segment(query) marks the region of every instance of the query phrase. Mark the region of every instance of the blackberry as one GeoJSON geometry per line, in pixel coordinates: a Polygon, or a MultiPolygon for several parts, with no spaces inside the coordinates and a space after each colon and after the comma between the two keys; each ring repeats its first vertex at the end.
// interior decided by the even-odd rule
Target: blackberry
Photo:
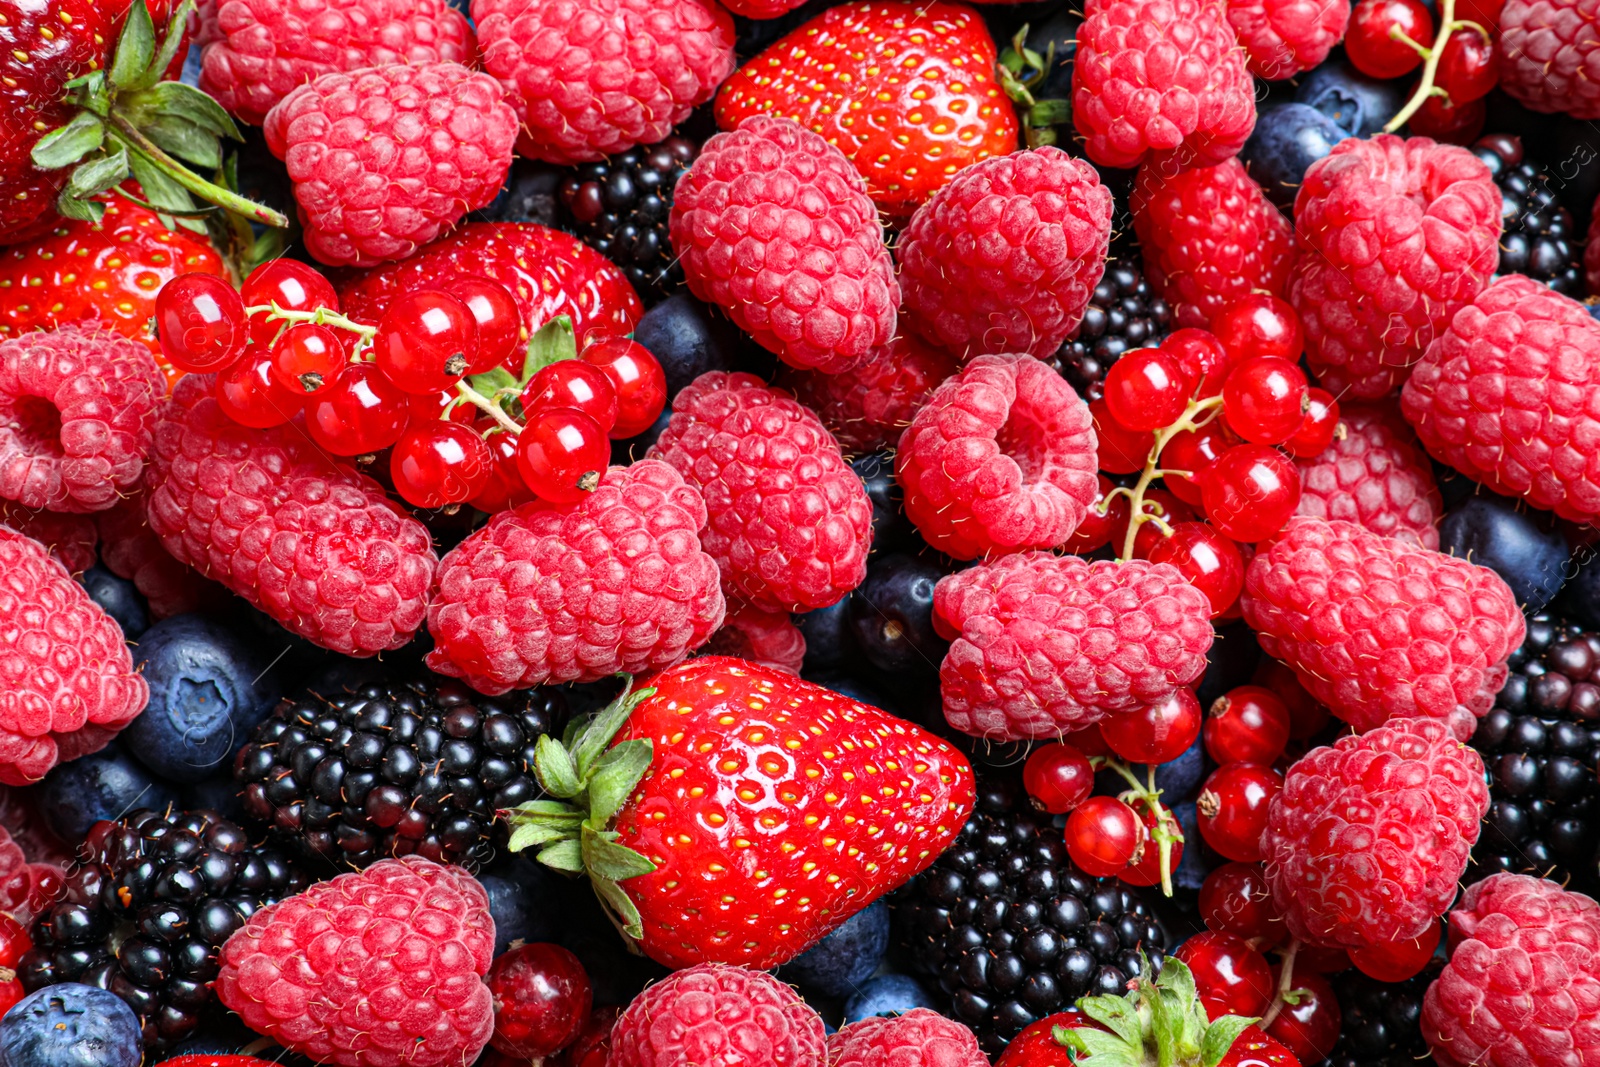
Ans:
{"type": "Polygon", "coordinates": [[[535,744],[541,734],[559,733],[567,714],[564,700],[554,690],[520,690],[499,698],[485,697],[454,681],[431,676],[411,681],[367,685],[328,699],[315,694],[285,700],[260,724],[236,758],[235,777],[242,785],[245,811],[269,824],[308,857],[330,862],[337,868],[364,867],[382,858],[410,854],[476,869],[494,855],[497,812],[541,795],[531,771],[535,744]]]}
{"type": "Polygon", "coordinates": [[[1168,334],[1171,315],[1167,303],[1152,291],[1144,278],[1137,249],[1112,254],[1075,334],[1052,356],[1052,365],[1087,401],[1101,398],[1106,372],[1127,351],[1158,345],[1168,334]]]}
{"type": "Polygon", "coordinates": [[[1509,660],[1510,677],[1470,741],[1482,753],[1490,780],[1491,806],[1465,877],[1473,881],[1502,870],[1549,877],[1590,895],[1600,889],[1600,785],[1600,635],[1560,615],[1540,614],[1528,619],[1526,639],[1509,660]]]}
{"type": "Polygon", "coordinates": [[[1507,134],[1492,134],[1479,139],[1473,146],[1473,153],[1487,165],[1501,193],[1503,228],[1497,274],[1523,274],[1565,295],[1579,299],[1583,292],[1580,234],[1569,211],[1559,201],[1538,165],[1525,158],[1520,138],[1507,134]]]}
{"type": "Polygon", "coordinates": [[[19,962],[19,975],[29,991],[63,982],[79,982],[109,990],[129,1004],[141,1020],[145,1048],[162,1052],[195,1032],[209,1017],[219,1014],[209,985],[218,971],[217,953],[223,943],[259,908],[304,889],[309,878],[277,848],[253,845],[244,830],[210,810],[158,813],[142,809],[117,822],[101,821],[91,829],[82,847],[82,860],[67,872],[61,898],[37,921],[32,934],[35,947],[19,962]]]}
{"type": "Polygon", "coordinates": [[[1342,1016],[1340,1035],[1325,1067],[1414,1067],[1430,1058],[1430,1049],[1421,1032],[1420,1019],[1425,992],[1442,968],[1442,961],[1435,961],[1417,975],[1398,983],[1381,982],[1351,968],[1331,978],[1342,1016]]]}
{"type": "Polygon", "coordinates": [[[603,161],[579,166],[561,182],[557,197],[575,234],[617,265],[649,304],[682,289],[685,280],[669,239],[669,221],[673,190],[679,177],[699,154],[700,145],[684,136],[674,136],[656,145],[638,147],[603,161]]]}
{"type": "Polygon", "coordinates": [[[1114,879],[1091,878],[1070,862],[1061,832],[1029,805],[1019,783],[1009,778],[980,780],[975,811],[955,841],[931,867],[891,898],[896,941],[912,970],[938,984],[952,1015],[974,1029],[987,1053],[997,1055],[1027,1024],[1071,1005],[1080,996],[1098,994],[1120,995],[1140,969],[1141,952],[1158,967],[1167,943],[1163,931],[1137,891],[1114,879]]]}

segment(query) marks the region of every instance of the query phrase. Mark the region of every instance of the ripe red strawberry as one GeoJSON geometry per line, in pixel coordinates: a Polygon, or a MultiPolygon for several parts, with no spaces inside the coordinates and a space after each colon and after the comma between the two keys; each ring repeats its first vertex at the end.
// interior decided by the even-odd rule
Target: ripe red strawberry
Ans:
{"type": "Polygon", "coordinates": [[[969,6],[941,1],[866,0],[828,9],[767,48],[726,81],[717,96],[716,115],[720,128],[730,131],[751,115],[770,114],[791,118],[840,147],[867,180],[869,194],[880,209],[894,218],[906,218],[964,166],[1017,149],[1018,123],[1012,104],[995,79],[997,49],[981,17],[969,6]]]}
{"type": "Polygon", "coordinates": [[[779,671],[731,658],[703,657],[662,672],[597,715],[565,748],[541,739],[536,770],[547,792],[570,803],[532,802],[510,811],[512,850],[541,845],[540,860],[560,870],[586,872],[625,932],[647,955],[675,969],[709,961],[767,969],[794,957],[857,912],[927,867],[963,826],[975,803],[972,769],[960,752],[915,725],[779,671]]]}

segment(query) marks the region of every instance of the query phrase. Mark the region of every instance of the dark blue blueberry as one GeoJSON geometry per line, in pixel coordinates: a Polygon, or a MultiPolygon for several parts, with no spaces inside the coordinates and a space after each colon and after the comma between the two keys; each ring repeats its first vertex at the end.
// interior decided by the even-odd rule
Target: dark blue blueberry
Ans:
{"type": "Polygon", "coordinates": [[[143,1057],[138,1017],[122,999],[108,991],[74,982],[45,987],[20,1001],[0,1021],[0,1064],[4,1067],[139,1067],[143,1057]]]}
{"type": "Polygon", "coordinates": [[[117,622],[127,640],[137,640],[150,624],[147,602],[131,581],[118,577],[97,563],[77,578],[93,601],[117,622]]]}
{"type": "Polygon", "coordinates": [[[1184,836],[1183,854],[1178,866],[1173,872],[1173,881],[1176,890],[1197,894],[1208,874],[1225,861],[1205,844],[1198,831],[1196,803],[1192,802],[1172,804],[1172,811],[1178,820],[1184,836]]]}
{"type": "Polygon", "coordinates": [[[1195,692],[1203,709],[1208,707],[1217,697],[1240,685],[1248,684],[1260,660],[1261,652],[1254,633],[1242,620],[1215,623],[1213,642],[1207,656],[1207,670],[1195,692]]]}
{"type": "Polygon", "coordinates": [[[936,1005],[927,991],[917,980],[905,975],[890,973],[868,979],[844,1004],[843,1023],[848,1024],[875,1016],[889,1016],[906,1013],[916,1008],[936,1009],[936,1005]]]}
{"type": "Polygon", "coordinates": [[[1378,132],[1405,104],[1411,92],[1408,79],[1385,80],[1368,77],[1354,68],[1340,50],[1336,50],[1325,62],[1307,74],[1300,83],[1294,100],[1314,107],[1352,136],[1363,136],[1378,132]]]}
{"type": "Polygon", "coordinates": [[[1440,550],[1492,569],[1503,578],[1524,610],[1531,613],[1541,610],[1560,590],[1568,574],[1569,544],[1548,513],[1533,510],[1516,501],[1484,492],[1469,498],[1446,514],[1439,524],[1440,550]]]}
{"type": "MultiPolygon", "coordinates": [[[[1175,759],[1156,767],[1156,785],[1165,800],[1175,803],[1195,795],[1208,772],[1207,763],[1201,739],[1197,737],[1195,742],[1182,754],[1175,759]]],[[[1095,776],[1095,793],[1108,795],[1122,792],[1128,788],[1127,781],[1112,770],[1103,767],[1095,776]]],[[[1142,784],[1148,781],[1148,765],[1137,764],[1129,768],[1142,784]]]]}
{"type": "Polygon", "coordinates": [[[777,977],[800,986],[805,993],[841,997],[851,994],[875,972],[887,949],[890,933],[890,919],[887,907],[881,900],[854,915],[804,953],[779,969],[777,977]]]}
{"type": "Polygon", "coordinates": [[[846,597],[832,605],[794,616],[795,621],[806,640],[804,667],[807,673],[834,670],[842,667],[856,655],[850,612],[850,599],[846,597]]]}
{"type": "Polygon", "coordinates": [[[496,935],[495,956],[503,954],[514,940],[529,943],[555,941],[559,935],[561,921],[557,909],[551,906],[565,888],[562,877],[549,868],[521,854],[509,857],[478,876],[488,896],[490,912],[495,924],[496,935]]]}
{"type": "Polygon", "coordinates": [[[1584,304],[1593,319],[1600,320],[1600,302],[1584,304]]]}
{"type": "Polygon", "coordinates": [[[160,810],[178,801],[178,795],[170,784],[153,776],[143,764],[128,754],[119,740],[98,752],[57,766],[48,773],[40,784],[38,809],[53,832],[65,841],[81,841],[96,821],[116,819],[138,808],[160,810]]]}
{"type": "Polygon", "coordinates": [[[850,596],[852,625],[857,645],[870,664],[893,675],[906,672],[936,672],[949,645],[934,630],[932,622],[934,586],[946,573],[932,558],[894,553],[871,560],[865,581],[850,596]]]}
{"type": "Polygon", "coordinates": [[[1560,600],[1565,613],[1589,627],[1600,628],[1600,556],[1599,545],[1580,550],[1569,563],[1569,567],[1573,572],[1564,586],[1560,600]]]}
{"type": "Polygon", "coordinates": [[[126,730],[130,750],[155,772],[177,782],[199,782],[224,763],[244,744],[251,729],[267,715],[282,693],[268,662],[232,630],[207,617],[180,614],[152,626],[138,643],[135,658],[151,688],[150,703],[126,730]]]}
{"type": "Polygon", "coordinates": [[[804,675],[805,679],[815,684],[865,704],[888,710],[890,705],[886,692],[881,688],[863,677],[861,672],[854,671],[846,673],[823,672],[815,674],[808,673],[804,675]]]}
{"type": "Polygon", "coordinates": [[[662,366],[667,382],[669,400],[701,374],[718,370],[727,371],[736,368],[735,354],[740,332],[726,317],[686,293],[680,293],[666,299],[645,313],[635,328],[634,339],[651,352],[662,366]]]}
{"type": "Polygon", "coordinates": [[[565,172],[560,168],[540,161],[518,158],[514,164],[501,191],[489,205],[472,214],[472,220],[479,221],[517,223],[533,223],[554,228],[558,223],[557,191],[565,172]]]}
{"type": "Polygon", "coordinates": [[[1265,107],[1259,114],[1255,129],[1240,154],[1240,158],[1274,204],[1286,212],[1291,211],[1305,171],[1314,162],[1328,155],[1335,144],[1347,137],[1347,132],[1321,111],[1304,103],[1282,103],[1265,107]]]}
{"type": "Polygon", "coordinates": [[[851,461],[852,469],[862,481],[873,508],[872,526],[873,530],[872,551],[880,555],[897,549],[911,547],[917,543],[916,530],[902,510],[903,493],[895,477],[893,453],[888,452],[875,452],[862,455],[851,461]]]}
{"type": "Polygon", "coordinates": [[[1479,493],[1484,491],[1479,483],[1451,467],[1436,460],[1430,460],[1436,483],[1440,491],[1443,506],[1446,511],[1452,510],[1464,501],[1479,493]]]}
{"type": "Polygon", "coordinates": [[[210,777],[182,788],[183,807],[188,810],[198,810],[202,809],[215,811],[236,824],[248,823],[249,817],[244,807],[239,784],[232,776],[231,758],[223,767],[218,768],[210,777]]]}

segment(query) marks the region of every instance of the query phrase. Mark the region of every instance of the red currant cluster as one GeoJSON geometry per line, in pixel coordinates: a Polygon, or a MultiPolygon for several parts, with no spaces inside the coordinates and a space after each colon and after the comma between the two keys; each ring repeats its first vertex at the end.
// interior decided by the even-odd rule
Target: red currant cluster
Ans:
{"type": "Polygon", "coordinates": [[[34,947],[27,928],[8,912],[0,912],[0,1015],[4,1013],[27,994],[17,973],[17,967],[22,958],[34,947]]]}
{"type": "Polygon", "coordinates": [[[1430,9],[1418,0],[1359,0],[1352,12],[1344,44],[1349,60],[1361,72],[1375,78],[1394,79],[1423,68],[1417,87],[1406,107],[1385,128],[1390,132],[1407,123],[1413,133],[1464,145],[1482,132],[1486,116],[1485,96],[1498,84],[1497,54],[1490,31],[1503,0],[1477,0],[1467,19],[1457,19],[1453,0],[1441,0],[1441,21],[1437,33],[1430,9]]]}
{"type": "Polygon", "coordinates": [[[396,299],[374,325],[344,317],[333,285],[310,265],[280,258],[256,267],[237,292],[222,278],[198,273],[181,275],[167,284],[157,296],[157,330],[164,355],[179,371],[216,374],[215,396],[226,415],[243,426],[265,429],[302,417],[309,437],[333,456],[367,456],[391,448],[389,470],[397,493],[416,507],[439,508],[466,503],[490,513],[533,500],[572,504],[594,487],[610,460],[610,441],[638,435],[658,418],[666,403],[665,372],[647,349],[628,339],[605,339],[577,351],[568,319],[548,323],[523,346],[523,318],[509,289],[490,279],[462,274],[437,279],[396,299]]]}

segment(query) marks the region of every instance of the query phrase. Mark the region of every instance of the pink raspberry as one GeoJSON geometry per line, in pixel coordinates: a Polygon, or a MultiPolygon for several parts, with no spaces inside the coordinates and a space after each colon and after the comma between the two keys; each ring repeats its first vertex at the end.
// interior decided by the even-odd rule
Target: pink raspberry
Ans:
{"type": "Polygon", "coordinates": [[[900,293],[877,213],[862,177],[839,149],[788,119],[759,116],[745,121],[737,130],[714,135],[675,187],[670,222],[671,243],[683,264],[689,288],[699,298],[722,308],[755,340],[793,366],[840,374],[862,366],[894,336],[900,293]]]}
{"type": "Polygon", "coordinates": [[[1600,1053],[1600,905],[1585,895],[1565,890],[1553,882],[1524,875],[1497,873],[1467,888],[1449,919],[1450,959],[1424,996],[1421,1027],[1438,1067],[1564,1067],[1595,1062],[1600,1053]]]}
{"type": "Polygon", "coordinates": [[[12,841],[21,848],[28,862],[46,867],[65,868],[74,862],[75,845],[69,845],[56,836],[46,825],[39,811],[37,791],[0,785],[0,825],[6,829],[12,841]]]}
{"type": "Polygon", "coordinates": [[[1343,37],[1351,10],[1350,0],[1231,0],[1227,5],[1227,17],[1247,55],[1250,72],[1268,81],[1280,81],[1318,66],[1343,37]]]}
{"type": "Polygon", "coordinates": [[[787,613],[766,611],[746,604],[728,613],[721,628],[713,635],[702,651],[705,655],[735,657],[793,674],[799,674],[806,652],[805,637],[787,613]]]}
{"type": "Polygon", "coordinates": [[[504,85],[508,98],[517,104],[522,130],[517,149],[524,155],[557,164],[597,161],[639,145],[661,142],[699,105],[709,100],[735,67],[733,19],[712,0],[473,0],[471,7],[479,36],[484,68],[504,85]]]}
{"type": "Polygon", "coordinates": [[[1098,496],[1096,437],[1087,405],[1061,377],[1040,361],[1021,355],[981,355],[937,388],[901,436],[896,457],[896,477],[905,494],[905,512],[930,545],[961,560],[1032,548],[1052,548],[1067,542],[1098,496]]]}
{"type": "Polygon", "coordinates": [[[494,1030],[493,998],[482,979],[490,967],[496,933],[485,889],[467,872],[414,856],[380,861],[362,872],[342,874],[258,911],[223,944],[215,987],[219,999],[257,1032],[320,1063],[354,1067],[455,1067],[473,1063],[494,1030]]]}
{"type": "Polygon", "coordinates": [[[1490,803],[1482,758],[1438,720],[1402,718],[1358,736],[1345,736],[1331,746],[1315,748],[1290,768],[1280,793],[1271,803],[1262,849],[1273,904],[1293,936],[1314,945],[1359,948],[1419,937],[1444,914],[1455,894],[1490,803]]]}
{"type": "Polygon", "coordinates": [[[934,625],[952,644],[939,669],[944,712],[951,727],[991,741],[1049,738],[1096,723],[1108,714],[1159,701],[1202,677],[1213,636],[1209,600],[1171,565],[1140,560],[1090,562],[1076,556],[1029,552],[1004,556],[943,578],[935,588],[934,625]]]}
{"type": "Polygon", "coordinates": [[[1281,295],[1293,258],[1292,225],[1270,201],[1237,158],[1219,164],[1170,173],[1168,162],[1149,163],[1140,168],[1130,201],[1148,279],[1172,308],[1179,326],[1208,328],[1212,319],[1232,302],[1258,289],[1281,295]]]}
{"type": "Polygon", "coordinates": [[[723,586],[731,601],[747,600],[763,610],[801,612],[834,604],[863,581],[871,538],[871,505],[862,482],[848,466],[836,441],[814,414],[781,391],[770,388],[752,374],[713,372],[701,376],[674,397],[670,422],[646,455],[666,461],[703,494],[709,522],[700,539],[721,570],[723,586]]]}
{"type": "Polygon", "coordinates": [[[792,988],[768,974],[741,967],[707,963],[679,970],[642,991],[623,1011],[611,1030],[607,1067],[683,1067],[688,1064],[723,1067],[744,1063],[756,1067],[827,1067],[823,1020],[792,988]]]}
{"type": "Polygon", "coordinates": [[[36,782],[58,763],[100,750],[145,707],[149,696],[148,684],[133,666],[131,654],[119,627],[36,541],[0,525],[0,618],[7,622],[0,630],[0,784],[27,785],[36,782]]]}
{"type": "Polygon", "coordinates": [[[1078,325],[1104,269],[1111,231],[1112,197],[1090,165],[1052,146],[990,158],[966,167],[916,211],[897,244],[907,326],[963,359],[982,354],[1020,352],[1044,359],[1056,351],[1078,325]]]}
{"type": "Polygon", "coordinates": [[[1296,200],[1295,216],[1298,250],[1286,293],[1305,326],[1309,365],[1326,389],[1340,397],[1375,399],[1394,391],[1429,343],[1445,329],[1454,314],[1486,285],[1498,262],[1501,197],[1486,166],[1466,149],[1421,138],[1379,134],[1367,139],[1347,138],[1307,170],[1296,200]]]}
{"type": "Polygon", "coordinates": [[[775,19],[803,5],[807,0],[727,0],[722,4],[733,14],[752,19],[775,19]]]}
{"type": "Polygon", "coordinates": [[[376,67],[451,62],[470,65],[475,61],[476,41],[467,20],[444,0],[222,0],[201,23],[202,63],[199,86],[242,121],[260,126],[270,110],[293,89],[324,74],[376,67]]]}
{"type": "Polygon", "coordinates": [[[1578,523],[1600,520],[1600,325],[1581,304],[1520,275],[1499,278],[1458,313],[1414,370],[1402,395],[1402,411],[1432,455],[1499,493],[1520,498],[1578,523]]]}
{"type": "Polygon", "coordinates": [[[368,266],[409,256],[471,211],[486,206],[499,193],[512,161],[518,119],[495,80],[454,62],[415,65],[397,64],[323,75],[286,95],[266,117],[264,131],[268,147],[288,167],[308,249],[319,261],[338,266],[368,266]]]}
{"type": "Polygon", "coordinates": [[[173,557],[150,528],[143,492],[121,501],[116,507],[95,515],[95,523],[101,543],[100,556],[107,570],[133,583],[146,600],[152,618],[158,620],[197,610],[226,597],[223,589],[173,557]]]}
{"type": "Polygon", "coordinates": [[[501,512],[446,555],[440,566],[437,591],[428,610],[428,626],[436,644],[427,665],[489,694],[553,682],[594,682],[621,671],[637,674],[670,666],[706,642],[723,622],[725,606],[715,561],[702,550],[700,533],[706,522],[706,507],[698,491],[665,463],[642,461],[625,468],[611,467],[581,503],[563,508],[536,503],[501,512]]]}
{"type": "Polygon", "coordinates": [[[87,516],[30,510],[9,502],[0,501],[0,523],[40,543],[48,553],[74,575],[80,574],[94,565],[97,559],[96,519],[87,516]]]}
{"type": "Polygon", "coordinates": [[[960,368],[958,359],[914,334],[900,334],[885,348],[878,350],[869,363],[843,376],[789,369],[780,373],[779,383],[793,391],[800,402],[815,411],[846,451],[869,452],[891,448],[917,410],[921,408],[936,387],[960,368]]]}
{"type": "Polygon", "coordinates": [[[1077,49],[1072,78],[1073,123],[1084,137],[1086,154],[1098,165],[1125,168],[1137,166],[1149,156],[1170,156],[1177,168],[1214,165],[1237,154],[1254,128],[1256,113],[1253,84],[1222,3],[1211,0],[1104,0],[1091,6],[1077,34],[1077,49]]]}
{"type": "Polygon", "coordinates": [[[1498,18],[1499,83],[1506,93],[1533,111],[1547,113],[1564,112],[1580,120],[1600,119],[1600,37],[1594,30],[1600,22],[1600,0],[1507,0],[1498,18]]]}
{"type": "Polygon", "coordinates": [[[427,529],[392,503],[375,481],[324,456],[296,426],[254,431],[229,420],[214,400],[212,375],[187,375],[161,407],[147,484],[146,508],[150,529],[174,558],[215,579],[290,630],[325,648],[350,656],[368,656],[405,645],[422,623],[437,561],[427,529]]]}
{"type": "Polygon", "coordinates": [[[54,901],[55,891],[61,886],[64,876],[62,867],[53,863],[30,862],[20,842],[14,839],[6,822],[0,819],[0,912],[8,913],[25,927],[54,901]]]}
{"type": "Polygon", "coordinates": [[[890,1017],[872,1016],[845,1026],[827,1038],[829,1067],[907,1067],[914,1064],[926,1067],[988,1067],[989,1062],[972,1031],[963,1024],[925,1008],[916,1008],[903,1014],[890,1017]]]}
{"type": "Polygon", "coordinates": [[[1507,677],[1506,660],[1524,639],[1524,621],[1509,587],[1493,570],[1369,531],[1353,523],[1296,516],[1272,544],[1260,547],[1247,568],[1241,607],[1263,650],[1292,668],[1306,690],[1361,733],[1396,718],[1445,719],[1460,740],[1468,738],[1507,677]]]}
{"type": "Polygon", "coordinates": [[[0,496],[29,509],[84,513],[108,509],[139,480],[150,446],[156,406],[166,389],[165,379],[146,345],[88,326],[63,326],[52,331],[28,333],[0,342],[0,496]]]}
{"type": "Polygon", "coordinates": [[[1391,409],[1365,405],[1346,408],[1340,413],[1344,434],[1316,458],[1297,460],[1302,488],[1297,514],[1328,520],[1350,521],[1384,536],[1412,536],[1424,547],[1435,550],[1439,544],[1437,523],[1444,509],[1431,467],[1409,427],[1391,409]]]}

